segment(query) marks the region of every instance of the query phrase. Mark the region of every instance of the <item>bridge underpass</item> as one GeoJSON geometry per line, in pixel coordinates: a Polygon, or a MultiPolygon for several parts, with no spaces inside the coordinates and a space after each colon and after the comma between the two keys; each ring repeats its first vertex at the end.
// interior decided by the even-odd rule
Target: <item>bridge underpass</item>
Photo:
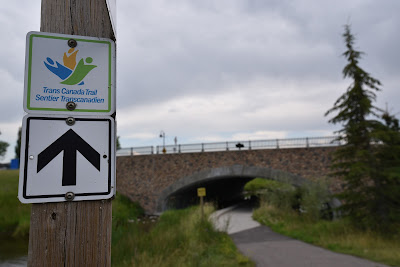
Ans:
{"type": "Polygon", "coordinates": [[[282,182],[291,184],[295,186],[299,186],[311,182],[299,176],[283,171],[260,167],[250,166],[234,165],[234,166],[214,168],[198,172],[194,174],[179,179],[174,183],[162,191],[157,201],[157,211],[161,212],[170,208],[183,208],[198,203],[197,190],[198,187],[206,187],[207,195],[206,201],[215,203],[219,208],[243,200],[242,195],[244,185],[249,181],[257,177],[267,179],[276,180],[282,182]]]}
{"type": "Polygon", "coordinates": [[[204,197],[205,202],[211,202],[218,208],[222,208],[243,201],[243,190],[246,183],[254,179],[256,177],[221,177],[223,178],[218,178],[193,184],[178,190],[166,198],[166,208],[168,209],[172,208],[176,209],[185,208],[189,206],[199,204],[199,198],[197,195],[197,188],[202,187],[206,188],[206,197],[204,197]]]}

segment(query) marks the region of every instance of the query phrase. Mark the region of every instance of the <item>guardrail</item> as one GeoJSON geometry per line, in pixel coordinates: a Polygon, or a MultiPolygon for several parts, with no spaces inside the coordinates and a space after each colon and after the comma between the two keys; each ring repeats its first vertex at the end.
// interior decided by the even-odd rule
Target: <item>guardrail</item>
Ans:
{"type": "Polygon", "coordinates": [[[117,156],[128,156],[156,154],[165,153],[163,154],[186,153],[226,151],[230,151],[262,149],[298,148],[311,147],[336,146],[342,145],[343,142],[338,141],[336,136],[330,136],[328,137],[311,137],[301,138],[279,139],[244,141],[235,141],[219,142],[207,143],[185,144],[158,146],[154,149],[153,146],[123,148],[117,151],[117,156]]]}
{"type": "Polygon", "coordinates": [[[154,154],[154,150],[153,146],[146,146],[142,147],[138,147],[122,148],[118,150],[117,149],[116,155],[119,156],[126,156],[143,155],[154,154]]]}

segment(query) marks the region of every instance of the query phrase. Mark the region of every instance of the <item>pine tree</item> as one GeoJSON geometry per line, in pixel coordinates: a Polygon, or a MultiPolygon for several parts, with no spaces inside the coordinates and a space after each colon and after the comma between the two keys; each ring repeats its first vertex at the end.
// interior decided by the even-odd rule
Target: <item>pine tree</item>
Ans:
{"type": "Polygon", "coordinates": [[[15,158],[20,159],[20,155],[21,143],[21,135],[22,127],[19,127],[17,140],[15,148],[15,158]]]}
{"type": "Polygon", "coordinates": [[[384,123],[378,126],[372,133],[374,139],[380,141],[375,147],[374,155],[376,163],[373,175],[374,186],[370,193],[373,197],[373,200],[370,204],[371,216],[370,225],[386,232],[398,231],[400,224],[400,133],[399,120],[385,111],[381,117],[384,123]]]}
{"type": "Polygon", "coordinates": [[[334,174],[343,178],[344,182],[344,191],[340,196],[343,200],[344,205],[342,207],[346,214],[362,223],[369,224],[370,212],[370,205],[374,197],[371,193],[374,186],[374,181],[372,175],[375,173],[376,161],[374,157],[372,145],[373,137],[372,132],[382,123],[372,118],[377,118],[380,110],[372,104],[376,99],[375,92],[380,91],[380,84],[379,80],[373,78],[359,66],[359,61],[364,53],[354,49],[354,45],[355,39],[350,30],[350,26],[345,24],[345,31],[343,35],[347,49],[343,54],[349,63],[343,68],[343,74],[344,78],[350,78],[352,82],[343,95],[339,97],[332,108],[326,112],[326,116],[332,113],[337,113],[329,122],[335,124],[340,124],[344,127],[338,131],[339,135],[338,139],[344,141],[345,145],[339,148],[334,155],[333,164],[334,174]]]}
{"type": "Polygon", "coordinates": [[[116,143],[116,150],[120,150],[121,148],[120,141],[119,140],[120,136],[117,136],[116,143]]]}

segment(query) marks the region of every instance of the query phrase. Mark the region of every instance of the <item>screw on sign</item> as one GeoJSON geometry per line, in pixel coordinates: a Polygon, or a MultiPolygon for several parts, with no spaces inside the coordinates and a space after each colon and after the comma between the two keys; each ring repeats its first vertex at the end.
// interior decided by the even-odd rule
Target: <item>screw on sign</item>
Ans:
{"type": "Polygon", "coordinates": [[[75,119],[72,117],[70,117],[66,119],[66,121],[67,125],[71,126],[75,124],[75,119]]]}
{"type": "Polygon", "coordinates": [[[76,106],[77,105],[73,102],[68,102],[66,105],[66,107],[67,109],[73,111],[71,110],[75,110],[76,106]]]}
{"type": "Polygon", "coordinates": [[[77,41],[73,39],[69,39],[71,40],[68,40],[68,46],[72,48],[75,48],[77,45],[77,41]]]}
{"type": "Polygon", "coordinates": [[[73,192],[67,192],[65,196],[65,199],[68,201],[72,201],[74,199],[75,195],[73,192]]]}

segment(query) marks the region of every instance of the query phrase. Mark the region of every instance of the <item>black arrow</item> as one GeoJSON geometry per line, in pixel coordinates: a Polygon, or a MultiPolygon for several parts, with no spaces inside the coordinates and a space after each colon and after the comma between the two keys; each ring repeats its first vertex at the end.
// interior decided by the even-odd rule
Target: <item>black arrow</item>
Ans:
{"type": "Polygon", "coordinates": [[[78,135],[71,129],[70,129],[45,149],[38,155],[37,172],[39,172],[50,162],[62,151],[64,151],[63,160],[63,167],[62,186],[76,185],[76,167],[77,163],[76,160],[78,151],[100,172],[100,154],[78,135]]]}

